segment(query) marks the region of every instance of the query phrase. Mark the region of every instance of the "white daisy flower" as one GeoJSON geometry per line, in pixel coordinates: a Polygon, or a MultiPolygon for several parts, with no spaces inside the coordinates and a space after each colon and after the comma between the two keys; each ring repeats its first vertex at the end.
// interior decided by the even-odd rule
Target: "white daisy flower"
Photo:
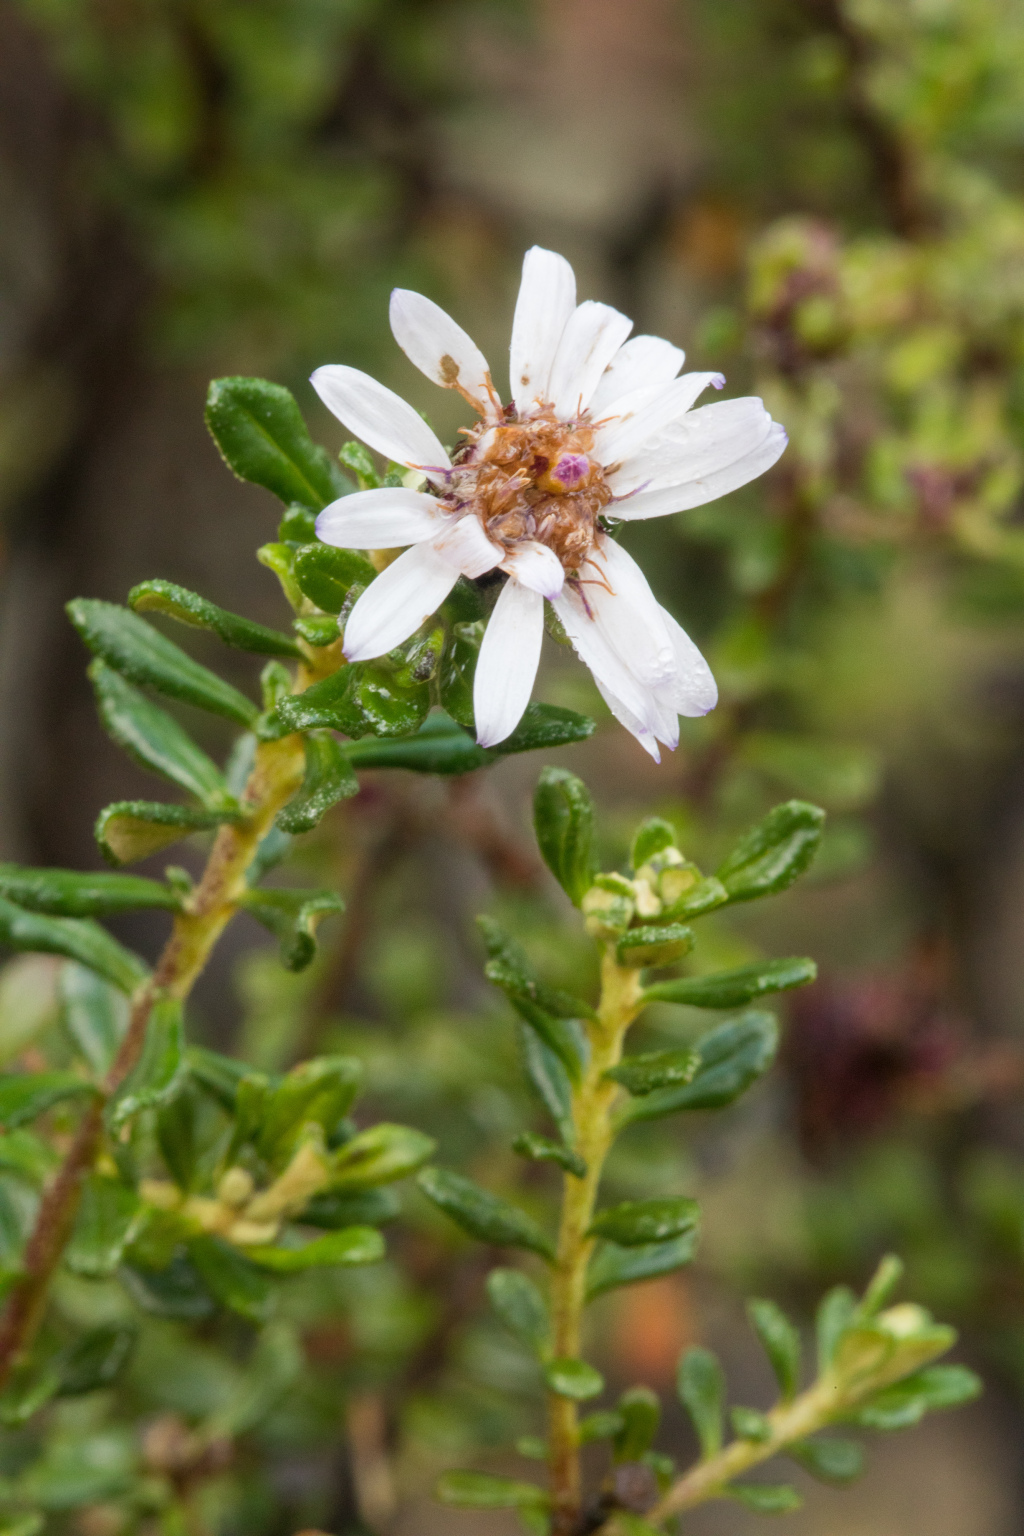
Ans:
{"type": "Polygon", "coordinates": [[[565,258],[535,246],[525,256],[509,354],[512,403],[502,406],[487,361],[471,339],[437,304],[412,291],[394,290],[389,310],[394,336],[411,361],[440,387],[457,389],[481,417],[452,458],[412,406],[371,377],[351,367],[330,364],[314,371],[311,382],[328,408],[369,447],[424,476],[429,489],[384,488],[352,494],[329,505],[316,520],[321,541],[348,548],[408,547],[358,597],[344,631],[344,654],[352,662],[377,658],[405,641],[444,601],[460,575],[475,579],[497,569],[507,575],[481,644],[473,690],[477,741],[494,747],[514,731],[529,701],[541,653],[545,600],[549,601],[616,718],[659,760],[658,744],[678,745],[678,715],[701,716],[717,703],[717,687],[701,652],[655,598],[639,566],[604,530],[603,520],[633,520],[667,515],[714,500],[752,480],[773,465],[786,446],[786,434],[756,397],[693,407],[704,389],[725,384],[721,374],[679,374],[685,354],[666,340],[646,335],[628,339],[633,323],[611,307],[591,301],[576,304],[574,273],[565,258]]]}

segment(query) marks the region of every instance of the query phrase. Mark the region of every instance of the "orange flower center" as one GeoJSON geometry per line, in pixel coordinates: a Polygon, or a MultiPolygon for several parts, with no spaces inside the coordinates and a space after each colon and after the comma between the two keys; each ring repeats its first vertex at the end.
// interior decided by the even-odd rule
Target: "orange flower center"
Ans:
{"type": "Polygon", "coordinates": [[[582,564],[596,539],[598,517],[613,497],[601,467],[592,457],[593,429],[586,423],[562,423],[548,410],[522,423],[511,422],[497,427],[482,425],[466,430],[468,440],[455,456],[450,488],[441,501],[453,511],[475,513],[489,538],[509,549],[521,540],[535,540],[550,548],[570,575],[582,564]]]}

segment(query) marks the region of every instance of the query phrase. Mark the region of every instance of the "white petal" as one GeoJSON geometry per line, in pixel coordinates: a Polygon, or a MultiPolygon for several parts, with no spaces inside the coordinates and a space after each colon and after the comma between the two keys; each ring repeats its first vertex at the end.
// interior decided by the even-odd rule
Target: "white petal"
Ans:
{"type": "Polygon", "coordinates": [[[502,562],[502,568],[523,585],[549,599],[558,596],[564,584],[564,568],[551,549],[537,541],[523,540],[515,545],[502,562]]]}
{"type": "Polygon", "coordinates": [[[661,613],[673,647],[675,663],[675,675],[671,681],[656,690],[656,698],[663,707],[688,717],[702,716],[714,708],[718,701],[718,690],[709,666],[698,648],[669,612],[662,608],[661,613]]]}
{"type": "Polygon", "coordinates": [[[610,307],[593,301],[586,301],[574,310],[564,328],[551,368],[547,398],[560,420],[571,420],[587,408],[604,371],[628,336],[633,324],[629,319],[610,307]]]}
{"type": "Polygon", "coordinates": [[[350,662],[368,660],[385,654],[413,634],[440,606],[458,579],[458,569],[441,557],[430,544],[419,544],[405,551],[378,576],[358,599],[349,615],[344,632],[344,653],[350,662]]]}
{"type": "Polygon", "coordinates": [[[473,399],[483,414],[496,401],[486,358],[469,336],[444,310],[423,295],[410,290],[394,289],[390,303],[390,322],[395,339],[412,362],[432,381],[445,388],[456,388],[473,399]]]}
{"type": "Polygon", "coordinates": [[[728,465],[759,447],[775,425],[760,399],[748,397],[709,405],[687,412],[662,433],[608,474],[608,482],[617,496],[633,490],[654,490],[691,481],[728,465]]]}
{"type": "Polygon", "coordinates": [[[572,268],[562,256],[535,246],[526,252],[513,323],[510,350],[510,372],[511,394],[522,416],[538,401],[546,398],[551,366],[564,328],[575,307],[576,287],[572,268]]]}
{"type": "Polygon", "coordinates": [[[447,519],[432,496],[405,488],[381,488],[356,493],[343,497],[324,508],[316,518],[317,537],[325,543],[348,548],[391,548],[413,544],[432,537],[444,528],[447,519]]]}
{"type": "Polygon", "coordinates": [[[505,555],[504,547],[490,540],[485,533],[479,519],[471,513],[452,521],[442,535],[434,541],[434,550],[461,573],[470,578],[476,578],[495,568],[505,555]]]}
{"type": "Polygon", "coordinates": [[[638,721],[653,734],[657,721],[657,710],[649,692],[632,673],[612,648],[594,620],[587,612],[577,591],[568,584],[552,604],[581,660],[588,666],[600,687],[607,688],[638,721]]]}
{"type": "Polygon", "coordinates": [[[660,754],[657,737],[642,721],[627,708],[618,697],[595,677],[595,681],[600,692],[614,717],[635,737],[656,763],[660,763],[660,754]]]}
{"type": "Polygon", "coordinates": [[[663,516],[706,504],[748,483],[769,469],[781,456],[789,440],[784,428],[776,422],[760,445],[724,467],[704,473],[700,477],[657,490],[641,491],[634,496],[612,505],[607,509],[610,516],[626,520],[637,520],[663,516]]]}
{"type": "Polygon", "coordinates": [[[711,385],[720,390],[724,385],[724,376],[719,373],[690,373],[665,385],[648,386],[634,391],[617,401],[605,414],[606,424],[597,428],[594,439],[594,454],[603,465],[615,465],[635,455],[642,447],[689,411],[700,394],[711,385]]]}
{"type": "Polygon", "coordinates": [[[435,479],[444,480],[444,471],[450,467],[449,456],[437,437],[410,404],[365,373],[345,365],[325,365],[311,375],[311,383],[324,403],[343,424],[367,444],[396,463],[422,470],[435,479]]]}
{"type": "Polygon", "coordinates": [[[510,578],[499,596],[489,620],[480,649],[474,680],[474,710],[478,744],[485,747],[495,746],[508,737],[518,724],[529,701],[539,663],[543,634],[543,596],[510,578]]]}
{"type": "Polygon", "coordinates": [[[605,370],[592,398],[590,409],[592,418],[596,420],[605,415],[614,402],[636,389],[669,383],[676,377],[685,360],[685,353],[666,340],[657,337],[643,335],[631,338],[622,346],[605,370]]]}
{"type": "Polygon", "coordinates": [[[581,570],[587,601],[593,613],[595,625],[629,671],[646,687],[655,688],[672,677],[675,667],[672,645],[660,608],[641,569],[628,553],[607,536],[599,535],[593,552],[581,570]]]}

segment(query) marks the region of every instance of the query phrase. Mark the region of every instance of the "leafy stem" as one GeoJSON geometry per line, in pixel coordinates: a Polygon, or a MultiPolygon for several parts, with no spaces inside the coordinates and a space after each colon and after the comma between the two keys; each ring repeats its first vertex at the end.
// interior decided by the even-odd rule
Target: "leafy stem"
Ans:
{"type": "MultiPolygon", "coordinates": [[[[700,1461],[674,1483],[644,1519],[652,1525],[660,1526],[672,1516],[723,1495],[731,1481],[747,1470],[772,1458],[787,1447],[800,1442],[831,1423],[845,1404],[837,1381],[827,1374],[791,1402],[780,1404],[764,1415],[764,1439],[735,1438],[715,1455],[700,1461]]],[[[617,1529],[614,1518],[605,1524],[603,1536],[611,1536],[617,1529]]]]}
{"type": "Polygon", "coordinates": [[[114,1062],[78,1126],[68,1152],[44,1195],[26,1248],[20,1276],[9,1293],[0,1322],[0,1388],[6,1383],[14,1369],[26,1358],[44,1314],[49,1286],[71,1234],[85,1177],[91,1171],[101,1147],[104,1127],[103,1106],[129,1076],[141,1056],[152,1007],[161,996],[186,998],[244,893],[246,874],[277,813],[300,786],[305,764],[301,736],[291,735],[280,740],[260,744],[242,797],[243,817],[219,829],[202,878],[178,915],[152,977],[142,984],[134,996],[128,1027],[114,1062]]]}
{"type": "MultiPolygon", "coordinates": [[[[596,1018],[588,1024],[589,1060],[571,1099],[576,1148],[587,1167],[583,1178],[565,1174],[557,1251],[551,1286],[552,1345],[555,1358],[575,1360],[579,1357],[582,1315],[586,1302],[586,1273],[595,1239],[589,1234],[604,1165],[613,1137],[612,1109],[620,1089],[605,1073],[620,1062],[625,1035],[642,1005],[639,971],[617,965],[613,943],[602,954],[601,997],[596,1018]]],[[[554,1536],[572,1531],[578,1522],[582,1499],[577,1404],[572,1398],[553,1391],[549,1393],[549,1455],[554,1536]]]]}

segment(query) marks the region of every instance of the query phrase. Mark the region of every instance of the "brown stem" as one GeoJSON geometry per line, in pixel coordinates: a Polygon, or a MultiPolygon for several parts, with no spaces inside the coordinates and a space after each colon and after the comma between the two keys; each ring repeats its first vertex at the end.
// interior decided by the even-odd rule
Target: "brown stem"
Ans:
{"type": "Polygon", "coordinates": [[[102,1142],[104,1105],[130,1074],[141,1053],[153,1004],[161,994],[185,999],[215,943],[235,911],[249,865],[275,817],[301,783],[305,764],[300,736],[289,736],[280,741],[261,744],[243,796],[244,820],[219,829],[202,879],[175,923],[153,975],[136,993],[126,1032],[110,1071],[79,1125],[63,1163],[43,1195],[35,1225],[26,1247],[21,1276],[9,1294],[0,1322],[0,1389],[27,1356],[45,1310],[50,1283],[69,1239],[77,1213],[83,1181],[94,1164],[102,1142]]]}

